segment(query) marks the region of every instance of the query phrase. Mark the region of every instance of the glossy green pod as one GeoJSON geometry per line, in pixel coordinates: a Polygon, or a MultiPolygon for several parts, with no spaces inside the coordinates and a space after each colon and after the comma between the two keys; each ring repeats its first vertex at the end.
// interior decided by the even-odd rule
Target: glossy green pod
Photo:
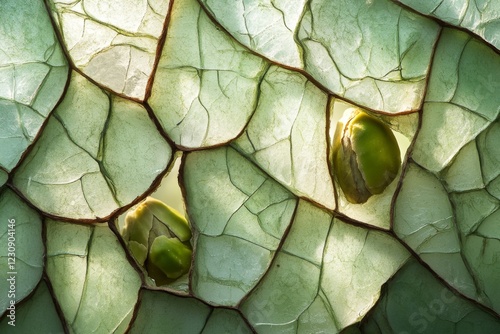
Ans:
{"type": "Polygon", "coordinates": [[[163,272],[169,279],[175,279],[188,272],[191,265],[192,250],[189,246],[183,243],[176,238],[169,238],[165,236],[158,236],[153,242],[149,254],[149,260],[152,264],[163,272]]]}
{"type": "Polygon", "coordinates": [[[397,176],[401,163],[400,150],[396,139],[391,129],[383,122],[359,109],[352,108],[347,110],[337,125],[330,156],[330,161],[333,167],[334,176],[349,202],[358,204],[365,202],[373,195],[382,193],[385,189],[397,176]]]}

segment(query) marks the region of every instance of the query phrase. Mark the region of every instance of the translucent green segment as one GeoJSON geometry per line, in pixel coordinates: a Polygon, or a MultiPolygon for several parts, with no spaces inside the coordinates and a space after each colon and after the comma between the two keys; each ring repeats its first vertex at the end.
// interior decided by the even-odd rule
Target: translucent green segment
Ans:
{"type": "Polygon", "coordinates": [[[399,147],[394,135],[388,126],[376,119],[366,114],[359,114],[356,118],[352,120],[350,130],[353,148],[357,158],[359,168],[364,178],[366,186],[372,194],[380,194],[394,178],[397,174],[401,164],[399,147]]]}
{"type": "Polygon", "coordinates": [[[211,313],[211,308],[198,300],[193,298],[184,298],[160,291],[155,291],[143,290],[141,296],[141,301],[139,305],[136,319],[132,325],[130,330],[130,334],[157,333],[201,333],[206,325],[208,319],[211,313]]]}
{"type": "Polygon", "coordinates": [[[153,225],[153,215],[149,209],[144,205],[140,205],[137,209],[133,211],[128,213],[125,219],[125,224],[124,228],[122,232],[123,238],[127,241],[135,241],[143,245],[147,246],[150,231],[153,225]]]}
{"type": "Polygon", "coordinates": [[[189,247],[182,243],[177,239],[164,236],[158,236],[151,245],[149,256],[150,261],[164,273],[168,278],[175,279],[186,273],[190,269],[192,251],[189,247]]]}
{"type": "Polygon", "coordinates": [[[191,265],[192,249],[189,243],[191,236],[191,231],[187,220],[178,212],[164,203],[149,196],[145,201],[140,204],[136,209],[127,213],[124,227],[121,233],[130,251],[139,264],[146,267],[149,276],[154,279],[157,286],[166,284],[188,272],[191,265]]]}
{"type": "Polygon", "coordinates": [[[21,305],[16,306],[15,318],[18,319],[14,322],[8,317],[9,313],[0,321],[0,333],[33,333],[33,329],[36,328],[36,332],[41,333],[64,333],[63,325],[55,307],[54,302],[46,284],[43,281],[38,287],[31,298],[21,305]],[[14,327],[11,325],[13,324],[17,325],[14,327]]]}
{"type": "Polygon", "coordinates": [[[45,125],[43,132],[33,149],[15,172],[14,184],[37,208],[53,215],[75,219],[102,219],[118,209],[129,204],[150,188],[152,183],[167,167],[171,161],[172,149],[159,132],[142,105],[107,93],[76,72],[73,72],[66,94],[45,125]]]}
{"type": "MultiPolygon", "coordinates": [[[[127,327],[132,317],[141,283],[139,275],[130,264],[121,245],[116,237],[107,226],[101,226],[83,225],[47,220],[47,260],[46,271],[53,288],[53,296],[60,306],[65,321],[74,333],[107,333],[116,328],[127,327]]],[[[122,333],[125,331],[117,329],[115,333],[122,333]]]]}
{"type": "MultiPolygon", "coordinates": [[[[165,131],[175,143],[182,147],[195,149],[201,147],[218,146],[237,137],[243,130],[255,109],[258,101],[260,81],[268,65],[262,58],[253,54],[238,44],[215,24],[202,9],[196,0],[174,1],[168,31],[151,92],[151,97],[148,101],[165,131]]],[[[230,7],[235,8],[233,3],[230,7]]]]}
{"type": "Polygon", "coordinates": [[[164,21],[168,13],[169,1],[123,0],[119,1],[109,0],[76,0],[72,1],[48,0],[48,4],[54,18],[55,25],[59,30],[67,51],[74,65],[99,85],[107,87],[119,94],[140,100],[144,99],[147,85],[154,68],[157,44],[164,27],[164,21]]]}
{"type": "Polygon", "coordinates": [[[223,27],[238,41],[255,52],[285,67],[303,70],[332,93],[355,102],[360,105],[386,112],[399,112],[418,109],[425,94],[425,87],[434,45],[438,37],[440,27],[436,22],[401,7],[389,0],[365,1],[338,0],[292,1],[247,0],[201,0],[204,6],[223,27]]]}
{"type": "Polygon", "coordinates": [[[12,301],[18,302],[26,297],[34,290],[42,275],[44,263],[44,247],[42,237],[42,220],[38,213],[30,207],[9,188],[5,188],[0,194],[0,308],[0,314],[3,314],[12,301]],[[12,289],[8,280],[13,274],[15,277],[15,287],[12,289]]]}

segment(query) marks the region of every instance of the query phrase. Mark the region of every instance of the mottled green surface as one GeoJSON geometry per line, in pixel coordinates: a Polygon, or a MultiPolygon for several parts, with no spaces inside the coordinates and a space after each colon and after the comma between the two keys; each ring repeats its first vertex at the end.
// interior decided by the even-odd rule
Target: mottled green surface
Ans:
{"type": "MultiPolygon", "coordinates": [[[[0,316],[0,332],[137,333],[460,333],[500,333],[500,102],[499,1],[327,0],[159,0],[20,0],[0,0],[0,270],[0,316]],[[337,123],[348,108],[361,108],[388,125],[398,142],[402,164],[396,177],[383,192],[360,204],[349,203],[328,160],[337,123]],[[192,227],[192,260],[189,272],[176,281],[158,287],[132,257],[120,235],[126,211],[136,208],[146,196],[153,196],[185,213],[192,227]],[[15,218],[16,294],[9,296],[9,242],[8,221],[15,218]],[[16,327],[11,327],[6,307],[16,302],[16,327]]],[[[381,149],[373,138],[369,144],[381,149]]]]}
{"type": "Polygon", "coordinates": [[[131,333],[200,333],[204,326],[210,313],[210,308],[197,300],[190,298],[183,298],[160,292],[148,291],[144,290],[141,296],[142,301],[137,315],[137,319],[131,329],[131,333]]]}

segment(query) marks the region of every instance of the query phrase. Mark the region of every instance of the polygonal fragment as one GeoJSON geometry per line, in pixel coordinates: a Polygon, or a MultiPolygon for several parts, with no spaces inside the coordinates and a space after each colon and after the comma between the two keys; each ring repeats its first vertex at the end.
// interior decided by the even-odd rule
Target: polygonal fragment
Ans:
{"type": "Polygon", "coordinates": [[[74,65],[95,81],[119,94],[140,100],[144,99],[148,82],[154,66],[157,48],[169,7],[169,0],[163,0],[155,2],[144,0],[78,0],[74,1],[50,0],[52,14],[74,65]]]}
{"type": "Polygon", "coordinates": [[[335,198],[327,161],[327,144],[325,135],[327,95],[302,75],[273,65],[265,75],[261,84],[257,109],[245,130],[233,145],[268,173],[297,195],[307,197],[330,209],[335,208],[335,198]]]}
{"type": "Polygon", "coordinates": [[[20,301],[30,294],[36,287],[42,275],[44,260],[44,248],[42,238],[42,223],[41,218],[38,213],[31,208],[11,190],[7,188],[0,192],[0,246],[0,280],[3,282],[0,285],[0,314],[7,310],[7,314],[11,314],[7,307],[14,308],[14,319],[17,306],[12,304],[20,301]]]}
{"type": "Polygon", "coordinates": [[[98,332],[107,333],[113,332],[124,333],[132,317],[141,283],[139,276],[127,260],[124,250],[116,237],[107,226],[87,226],[47,220],[47,273],[52,285],[55,297],[60,306],[66,322],[74,333],[98,332]]]}
{"type": "Polygon", "coordinates": [[[182,173],[183,186],[185,187],[187,208],[192,225],[198,233],[194,249],[194,262],[192,270],[192,288],[195,295],[215,304],[234,306],[251,290],[266,271],[292,217],[296,202],[295,197],[233,149],[228,147],[218,149],[188,153],[185,157],[182,173]]]}
{"type": "Polygon", "coordinates": [[[68,69],[67,62],[55,34],[45,7],[42,0],[7,0],[0,3],[0,123],[0,166],[9,171],[16,165],[25,149],[33,142],[46,118],[62,95],[67,79],[68,69]]]}
{"type": "Polygon", "coordinates": [[[169,145],[157,130],[144,107],[134,102],[106,93],[74,71],[66,96],[50,118],[40,139],[15,174],[14,184],[35,206],[50,214],[75,219],[96,219],[106,217],[118,208],[128,204],[148,189],[157,176],[165,170],[172,157],[172,152],[169,145]]]}
{"type": "Polygon", "coordinates": [[[195,0],[175,1],[172,11],[170,26],[153,84],[151,96],[148,101],[166,132],[177,145],[188,149],[218,145],[225,143],[239,135],[254,111],[258,102],[259,86],[268,65],[264,60],[246,50],[225,34],[213,23],[195,0]]]}

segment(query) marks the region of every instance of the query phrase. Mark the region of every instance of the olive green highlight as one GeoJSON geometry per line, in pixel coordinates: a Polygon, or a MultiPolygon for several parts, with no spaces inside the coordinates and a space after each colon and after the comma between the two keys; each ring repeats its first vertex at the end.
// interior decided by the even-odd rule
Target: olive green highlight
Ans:
{"type": "Polygon", "coordinates": [[[358,109],[351,108],[347,110],[337,125],[330,160],[333,165],[333,172],[348,201],[352,203],[364,203],[373,195],[382,193],[387,186],[394,180],[398,173],[401,163],[400,150],[396,139],[391,129],[382,121],[358,109]]]}

